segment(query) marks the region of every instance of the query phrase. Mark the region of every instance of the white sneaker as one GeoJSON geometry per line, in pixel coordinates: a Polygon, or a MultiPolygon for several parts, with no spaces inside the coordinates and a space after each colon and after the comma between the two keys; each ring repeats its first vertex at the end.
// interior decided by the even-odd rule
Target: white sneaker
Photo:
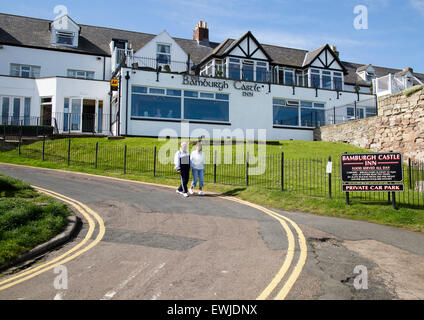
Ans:
{"type": "Polygon", "coordinates": [[[194,193],[192,188],[189,188],[189,192],[192,196],[194,193]]]}
{"type": "Polygon", "coordinates": [[[188,197],[188,194],[186,193],[183,194],[184,197],[188,197]]]}
{"type": "Polygon", "coordinates": [[[177,193],[182,195],[184,193],[178,190],[176,190],[176,194],[177,193]]]}
{"type": "Polygon", "coordinates": [[[202,192],[201,190],[199,193],[200,196],[203,196],[204,194],[203,190],[202,192]]]}

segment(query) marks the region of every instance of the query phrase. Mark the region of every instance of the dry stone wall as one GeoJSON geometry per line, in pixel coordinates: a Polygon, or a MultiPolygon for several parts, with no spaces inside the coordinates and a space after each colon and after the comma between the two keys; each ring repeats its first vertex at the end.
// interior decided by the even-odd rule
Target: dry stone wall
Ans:
{"type": "Polygon", "coordinates": [[[375,152],[399,152],[403,153],[405,159],[410,158],[414,160],[424,161],[424,87],[420,87],[422,88],[409,96],[403,93],[381,97],[378,102],[378,116],[362,119],[355,120],[344,123],[317,128],[314,133],[315,140],[335,142],[346,142],[359,147],[369,149],[375,152]]]}

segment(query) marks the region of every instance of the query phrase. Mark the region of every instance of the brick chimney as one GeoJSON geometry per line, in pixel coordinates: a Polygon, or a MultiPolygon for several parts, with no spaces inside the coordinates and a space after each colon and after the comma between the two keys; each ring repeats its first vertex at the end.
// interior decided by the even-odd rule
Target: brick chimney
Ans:
{"type": "Polygon", "coordinates": [[[193,32],[193,39],[197,41],[198,43],[205,42],[209,42],[209,31],[207,28],[207,23],[205,22],[199,21],[196,26],[195,30],[193,32]]]}
{"type": "Polygon", "coordinates": [[[339,51],[337,51],[337,47],[335,45],[331,45],[330,48],[335,54],[338,58],[339,56],[339,51]]]}

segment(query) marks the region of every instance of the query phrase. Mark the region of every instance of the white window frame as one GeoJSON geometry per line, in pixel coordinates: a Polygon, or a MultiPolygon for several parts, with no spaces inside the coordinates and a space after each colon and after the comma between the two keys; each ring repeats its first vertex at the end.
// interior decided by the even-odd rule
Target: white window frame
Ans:
{"type": "Polygon", "coordinates": [[[62,31],[56,30],[55,33],[55,40],[54,38],[55,44],[62,46],[65,46],[74,47],[75,39],[75,34],[74,32],[66,31],[62,31]],[[58,38],[60,35],[64,36],[69,36],[71,39],[72,37],[72,44],[70,44],[58,42],[58,38]]]}
{"type": "Polygon", "coordinates": [[[169,65],[171,68],[172,58],[171,60],[172,54],[172,45],[169,43],[165,43],[157,42],[156,45],[156,60],[158,65],[169,65]],[[159,62],[158,54],[159,55],[164,55],[169,56],[169,63],[159,62]],[[163,46],[168,46],[169,48],[169,53],[163,53],[158,50],[160,45],[163,46]]]}
{"type": "Polygon", "coordinates": [[[10,75],[25,78],[40,78],[41,68],[42,67],[38,66],[21,64],[11,63],[10,66],[10,75]],[[29,73],[29,77],[21,75],[25,73],[29,73]],[[18,71],[18,75],[14,74],[14,71],[18,71]],[[28,70],[23,70],[23,68],[28,68],[28,70]]]}
{"type": "Polygon", "coordinates": [[[89,71],[72,69],[68,69],[67,72],[67,76],[71,78],[91,80],[95,78],[95,72],[93,71],[89,71]],[[78,73],[82,74],[82,76],[78,76],[78,73]],[[92,78],[91,75],[89,78],[89,74],[92,74],[92,78]],[[74,73],[74,75],[71,74],[74,73]]]}

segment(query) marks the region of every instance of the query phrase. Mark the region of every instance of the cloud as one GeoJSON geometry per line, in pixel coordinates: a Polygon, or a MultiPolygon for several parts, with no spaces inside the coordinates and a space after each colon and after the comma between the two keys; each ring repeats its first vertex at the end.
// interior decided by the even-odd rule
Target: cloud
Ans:
{"type": "Polygon", "coordinates": [[[424,0],[410,0],[411,5],[422,15],[424,16],[424,0]]]}

